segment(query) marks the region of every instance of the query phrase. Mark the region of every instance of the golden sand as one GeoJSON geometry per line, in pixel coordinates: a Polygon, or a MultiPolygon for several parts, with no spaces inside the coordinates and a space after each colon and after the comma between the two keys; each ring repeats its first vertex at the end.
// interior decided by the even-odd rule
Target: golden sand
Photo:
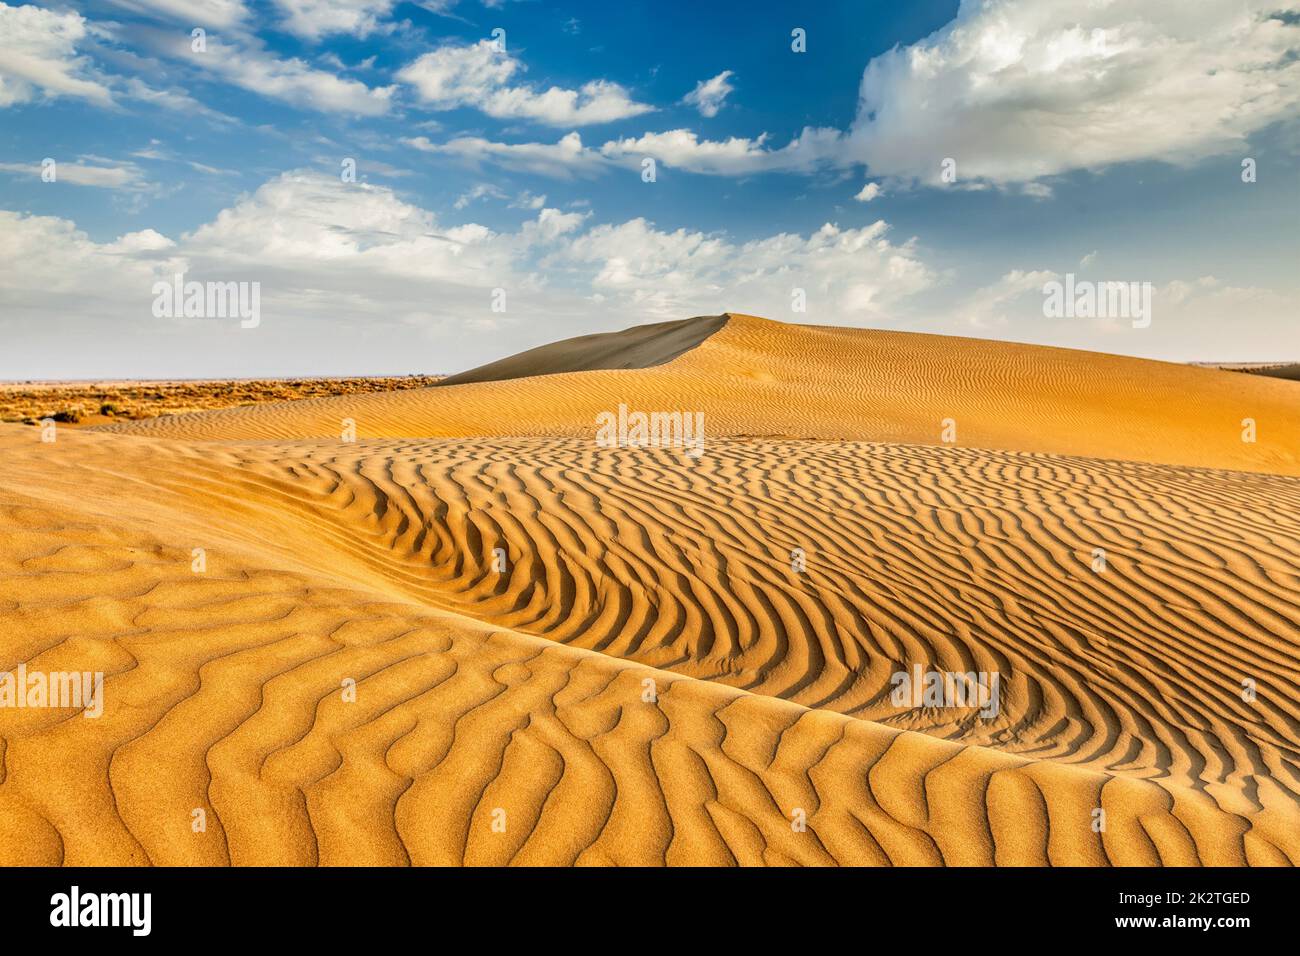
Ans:
{"type": "Polygon", "coordinates": [[[710,436],[844,440],[943,445],[945,419],[954,423],[956,445],[1300,475],[1300,408],[1293,383],[1257,376],[1088,352],[926,334],[788,325],[748,316],[731,316],[719,332],[710,318],[696,319],[700,343],[666,364],[640,369],[571,372],[439,388],[264,405],[201,416],[175,417],[113,427],[126,432],[192,440],[338,438],[342,419],[351,418],[362,438],[526,436],[592,438],[595,415],[624,403],[644,409],[704,411],[710,436]],[[1254,421],[1256,442],[1241,441],[1245,420],[1254,421]]]}
{"type": "Polygon", "coordinates": [[[1291,382],[1088,353],[901,333],[800,327],[737,316],[630,336],[555,347],[506,366],[461,385],[264,405],[38,437],[33,428],[0,426],[0,669],[104,671],[103,716],[58,709],[0,709],[0,863],[320,864],[1279,864],[1300,862],[1300,397],[1291,382]],[[598,447],[594,417],[619,407],[705,412],[708,433],[699,459],[678,448],[598,447]],[[892,676],[914,669],[1000,674],[998,712],[894,702],[892,676]],[[338,440],[341,420],[354,420],[360,440],[338,440]],[[1256,422],[1257,442],[1241,441],[1244,418],[1256,422]],[[943,441],[942,419],[955,420],[956,442],[943,441]]]}

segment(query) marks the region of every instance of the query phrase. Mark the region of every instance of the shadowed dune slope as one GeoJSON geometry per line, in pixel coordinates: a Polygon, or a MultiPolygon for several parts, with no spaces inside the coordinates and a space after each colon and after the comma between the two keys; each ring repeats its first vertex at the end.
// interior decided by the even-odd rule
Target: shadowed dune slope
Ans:
{"type": "Polygon", "coordinates": [[[509,378],[504,381],[477,381],[402,392],[273,404],[108,426],[105,430],[195,440],[255,440],[338,436],[348,419],[362,438],[518,436],[592,438],[597,415],[627,405],[630,410],[704,412],[708,437],[757,437],[943,444],[946,436],[959,446],[1049,453],[1294,475],[1300,474],[1300,394],[1293,382],[1097,353],[914,333],[789,325],[734,313],[710,335],[712,319],[696,319],[646,337],[631,329],[595,346],[587,339],[545,347],[468,374],[509,378]],[[698,344],[663,364],[640,367],[698,339],[698,344]],[[584,359],[596,365],[590,370],[561,371],[584,359]],[[609,347],[619,336],[627,343],[625,355],[609,347]]]}
{"type": "Polygon", "coordinates": [[[595,334],[552,343],[443,379],[438,386],[507,380],[562,373],[610,369],[643,369],[663,364],[696,347],[725,324],[726,316],[713,316],[639,326],[619,332],[595,334]]]}
{"type": "Polygon", "coordinates": [[[0,668],[104,671],[104,715],[88,719],[69,709],[0,709],[0,863],[667,863],[1272,864],[1300,862],[1300,482],[1289,477],[920,445],[718,440],[699,461],[667,449],[605,449],[567,438],[317,441],[215,445],[77,432],[42,445],[30,429],[0,426],[0,618],[7,636],[0,668]],[[892,703],[890,674],[915,667],[1001,674],[997,713],[892,703]]]}

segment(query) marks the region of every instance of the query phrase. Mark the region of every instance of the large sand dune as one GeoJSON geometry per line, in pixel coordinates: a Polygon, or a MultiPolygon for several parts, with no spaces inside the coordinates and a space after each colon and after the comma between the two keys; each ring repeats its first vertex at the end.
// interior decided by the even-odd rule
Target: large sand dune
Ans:
{"type": "Polygon", "coordinates": [[[337,436],[347,418],[362,438],[500,436],[591,438],[595,416],[625,403],[632,409],[704,411],[709,435],[943,444],[945,419],[953,421],[955,445],[1102,457],[1300,475],[1300,408],[1293,383],[1210,369],[1064,349],[912,333],[790,325],[733,314],[719,330],[713,317],[691,320],[698,345],[662,364],[663,357],[692,338],[690,326],[675,328],[669,344],[647,350],[647,336],[637,328],[623,333],[626,353],[618,355],[616,336],[571,340],[463,374],[474,381],[415,390],[276,404],[113,425],[113,430],[174,438],[232,441],[337,436]],[[1245,419],[1255,422],[1255,442],[1241,440],[1245,419]],[[590,371],[563,371],[582,359],[590,361],[590,371]]]}
{"type": "Polygon", "coordinates": [[[917,335],[797,327],[733,316],[722,325],[688,324],[560,349],[479,369],[472,382],[392,394],[284,403],[60,434],[50,445],[22,426],[0,427],[0,668],[105,672],[104,716],[87,720],[71,709],[0,709],[0,863],[1284,864],[1300,862],[1300,441],[1292,383],[1092,354],[917,335]],[[672,448],[596,447],[593,417],[618,406],[705,411],[709,437],[699,459],[672,448]],[[1001,675],[997,712],[893,702],[891,677],[915,668],[1001,675]],[[343,418],[354,419],[361,441],[333,438],[343,418]],[[957,443],[939,440],[941,418],[957,418],[957,443]],[[1258,421],[1259,442],[1241,442],[1243,417],[1258,421]]]}

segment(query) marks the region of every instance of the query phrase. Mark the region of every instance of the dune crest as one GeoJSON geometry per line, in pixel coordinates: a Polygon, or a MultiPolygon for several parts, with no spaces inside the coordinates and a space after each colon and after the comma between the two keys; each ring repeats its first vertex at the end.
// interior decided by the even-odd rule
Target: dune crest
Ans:
{"type": "Polygon", "coordinates": [[[443,379],[438,386],[498,381],[574,372],[617,369],[644,369],[665,364],[695,348],[725,325],[727,316],[704,316],[685,320],[638,326],[618,332],[593,334],[548,344],[443,379]]]}

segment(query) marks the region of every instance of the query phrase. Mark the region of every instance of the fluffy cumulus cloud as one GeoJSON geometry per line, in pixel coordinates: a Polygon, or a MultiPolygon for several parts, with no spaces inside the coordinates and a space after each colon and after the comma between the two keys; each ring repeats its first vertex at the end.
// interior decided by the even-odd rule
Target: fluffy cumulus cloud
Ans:
{"type": "Polygon", "coordinates": [[[913,240],[898,241],[883,220],[855,229],[826,224],[810,233],[779,232],[747,239],[685,228],[663,229],[645,218],[600,223],[587,210],[552,208],[531,195],[518,197],[519,225],[505,231],[422,208],[385,186],[340,182],[336,175],[299,171],[278,175],[192,231],[172,237],[144,228],[105,242],[92,239],[66,219],[0,211],[0,333],[5,340],[0,377],[136,375],[213,374],[310,374],[454,370],[554,339],[606,329],[614,312],[622,325],[731,310],[802,322],[914,328],[1062,345],[1191,359],[1251,360],[1260,339],[1244,336],[1234,349],[1223,348],[1222,315],[1248,314],[1264,326],[1285,327],[1294,309],[1284,294],[1205,278],[1160,283],[1155,289],[1152,326],[1138,331],[1125,322],[1046,318],[1041,287],[1056,271],[1019,269],[976,291],[946,288],[951,276],[934,268],[913,240]],[[188,280],[261,283],[261,323],[256,330],[213,319],[157,318],[151,313],[155,284],[183,273],[188,280]],[[96,348],[73,357],[84,365],[70,368],[66,341],[95,341],[96,348]],[[494,289],[506,290],[509,308],[502,314],[491,309],[494,289]],[[793,312],[796,290],[806,297],[807,312],[793,312]]]}
{"type": "Polygon", "coordinates": [[[882,221],[857,229],[842,229],[828,223],[807,237],[784,233],[743,243],[686,229],[664,232],[640,218],[618,225],[600,225],[575,238],[560,255],[551,258],[549,265],[589,265],[586,280],[600,301],[611,302],[645,316],[670,317],[731,310],[771,316],[792,321],[866,322],[886,320],[890,309],[936,282],[935,273],[923,263],[911,243],[895,244],[887,237],[888,225],[882,221]],[[792,313],[796,290],[803,290],[807,313],[792,313]]]}
{"type": "Polygon", "coordinates": [[[699,81],[693,90],[684,97],[683,102],[696,108],[703,117],[710,118],[716,116],[728,96],[735,89],[730,81],[734,71],[727,70],[710,79],[699,81]]]}
{"type": "Polygon", "coordinates": [[[846,143],[846,158],[867,163],[872,174],[926,182],[938,181],[942,159],[954,158],[958,180],[979,179],[998,184],[1023,182],[1075,169],[1094,169],[1125,161],[1153,159],[1182,164],[1243,148],[1248,135],[1300,111],[1300,27],[1277,0],[1199,0],[1195,4],[1162,0],[1103,0],[1082,5],[1075,0],[963,0],[956,20],[924,41],[875,57],[862,77],[858,115],[846,143]]]}
{"type": "Polygon", "coordinates": [[[10,6],[0,1],[0,108],[28,102],[41,97],[73,97],[106,105],[112,102],[110,90],[93,72],[89,60],[78,53],[78,45],[88,37],[87,21],[77,12],[56,12],[32,5],[10,6]]]}
{"type": "Polygon", "coordinates": [[[0,330],[9,345],[0,375],[30,377],[59,364],[61,340],[93,334],[102,345],[85,374],[166,374],[178,361],[198,374],[244,369],[246,374],[343,371],[392,371],[395,355],[413,362],[412,369],[451,369],[532,344],[606,328],[610,307],[619,307],[625,324],[732,309],[810,321],[874,320],[935,280],[910,243],[893,243],[883,222],[855,230],[827,225],[807,236],[782,233],[745,242],[685,229],[664,231],[644,219],[593,225],[589,211],[562,210],[530,203],[517,229],[502,232],[420,208],[383,186],[341,183],[337,177],[299,170],[276,177],[191,232],[172,239],[149,229],[132,232],[110,242],[95,242],[65,219],[0,212],[0,257],[12,266],[0,274],[0,330]],[[183,273],[189,281],[260,282],[262,325],[251,331],[219,320],[156,318],[151,312],[154,284],[183,273]],[[491,311],[493,289],[506,289],[510,307],[501,315],[491,311]],[[808,313],[791,313],[793,289],[806,290],[808,313]],[[440,349],[451,349],[456,358],[439,363],[440,349]]]}
{"type": "Polygon", "coordinates": [[[279,176],[183,238],[178,248],[210,267],[272,272],[288,280],[283,287],[327,286],[345,290],[365,287],[365,277],[405,281],[431,281],[478,287],[492,276],[510,274],[511,247],[490,230],[474,223],[445,228],[431,212],[401,200],[391,189],[364,183],[342,184],[337,177],[293,171],[279,176]]]}
{"type": "Polygon", "coordinates": [[[502,351],[489,333],[475,343],[462,340],[466,329],[489,330],[518,315],[541,327],[562,327],[580,298],[550,293],[528,263],[579,224],[581,216],[543,208],[514,233],[498,233],[476,223],[452,224],[382,188],[310,172],[292,172],[276,177],[193,231],[173,239],[145,229],[109,242],[95,242],[65,219],[0,212],[0,257],[13,266],[0,273],[0,332],[7,342],[0,377],[81,374],[174,375],[177,367],[195,374],[324,374],[349,371],[419,371],[463,364],[502,351]],[[169,282],[179,273],[191,282],[260,282],[261,323],[255,330],[217,319],[156,318],[152,312],[155,282],[169,282]],[[65,342],[73,337],[97,343],[94,352],[72,356],[86,368],[69,370],[65,342]],[[493,288],[509,289],[512,313],[498,317],[489,309],[493,288]]]}
{"type": "MultiPolygon", "coordinates": [[[[705,175],[742,176],[765,172],[810,173],[825,169],[861,169],[887,180],[938,184],[944,159],[953,159],[958,184],[1008,186],[1033,199],[1051,198],[1051,187],[1037,180],[1077,169],[1094,169],[1132,160],[1161,160],[1181,165],[1244,148],[1251,133],[1300,115],[1300,23],[1272,0],[1202,0],[1195,5],[1146,0],[963,0],[955,21],[914,45],[895,48],[869,62],[861,79],[858,115],[848,130],[808,128],[782,148],[771,147],[766,134],[709,141],[690,129],[651,131],[576,151],[567,136],[564,150],[541,143],[512,145],[475,140],[444,152],[542,172],[542,163],[521,166],[525,154],[550,154],[590,173],[601,161],[631,165],[648,156],[672,168],[705,175]]],[[[528,118],[556,125],[577,125],[630,116],[650,108],[629,102],[623,88],[597,81],[580,91],[551,89],[543,92],[515,83],[522,64],[483,41],[472,47],[447,47],[423,56],[399,75],[438,110],[470,105],[498,118],[528,118]]],[[[732,88],[730,70],[697,84],[684,100],[706,117],[716,115],[732,88]]],[[[866,202],[880,194],[869,186],[857,197],[866,202]]],[[[548,174],[571,176],[551,161],[548,174]]]]}
{"type": "MultiPolygon", "coordinates": [[[[59,307],[88,308],[90,317],[117,318],[117,296],[125,291],[140,299],[155,279],[173,265],[169,251],[175,243],[151,229],[125,234],[113,242],[96,243],[67,220],[44,216],[31,216],[9,211],[0,211],[0,255],[7,264],[0,293],[0,300],[12,317],[29,310],[43,319],[62,311],[59,307]]],[[[21,335],[30,323],[8,319],[5,323],[6,333],[21,335]]]]}
{"type": "Polygon", "coordinates": [[[475,44],[462,46],[448,45],[423,55],[397,73],[397,78],[413,87],[423,105],[436,110],[448,110],[469,106],[497,119],[524,119],[552,126],[578,126],[605,123],[651,112],[654,107],[633,101],[621,85],[605,80],[593,80],[574,90],[554,86],[544,89],[517,81],[525,66],[510,53],[498,50],[493,40],[482,40],[475,44]]]}

